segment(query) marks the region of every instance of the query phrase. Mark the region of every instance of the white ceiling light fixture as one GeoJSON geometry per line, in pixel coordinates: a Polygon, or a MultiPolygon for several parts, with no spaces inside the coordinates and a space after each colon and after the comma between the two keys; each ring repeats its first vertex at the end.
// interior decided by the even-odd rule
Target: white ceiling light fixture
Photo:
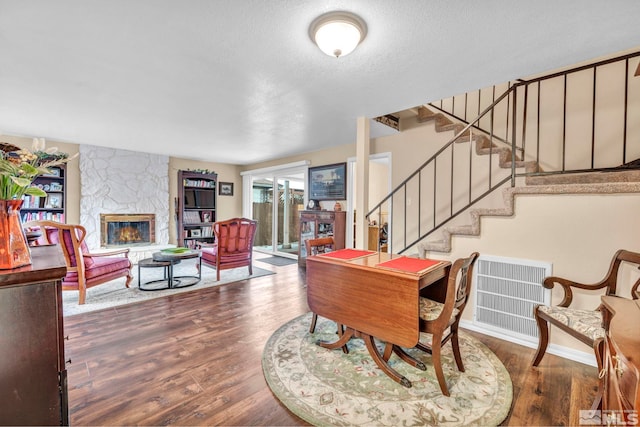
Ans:
{"type": "Polygon", "coordinates": [[[352,52],[366,36],[367,32],[367,27],[365,22],[358,16],[349,12],[339,11],[335,11],[321,15],[312,22],[309,28],[309,36],[318,46],[327,55],[336,57],[345,56],[352,52]]]}

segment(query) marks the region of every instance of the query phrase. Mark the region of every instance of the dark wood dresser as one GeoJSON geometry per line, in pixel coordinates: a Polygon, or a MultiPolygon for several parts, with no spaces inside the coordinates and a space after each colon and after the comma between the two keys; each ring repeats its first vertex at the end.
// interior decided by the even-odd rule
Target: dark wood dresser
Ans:
{"type": "Polygon", "coordinates": [[[633,300],[610,296],[602,296],[602,305],[604,324],[606,332],[603,359],[603,367],[601,373],[603,424],[611,423],[620,425],[621,422],[632,421],[637,415],[636,410],[640,409],[640,390],[639,386],[640,376],[640,331],[638,327],[640,323],[640,300],[633,300]],[[615,417],[607,421],[607,417],[615,417]]]}
{"type": "Polygon", "coordinates": [[[61,280],[66,273],[66,266],[62,250],[57,246],[31,247],[32,265],[11,270],[0,270],[0,425],[68,425],[67,377],[65,369],[61,280]]]}

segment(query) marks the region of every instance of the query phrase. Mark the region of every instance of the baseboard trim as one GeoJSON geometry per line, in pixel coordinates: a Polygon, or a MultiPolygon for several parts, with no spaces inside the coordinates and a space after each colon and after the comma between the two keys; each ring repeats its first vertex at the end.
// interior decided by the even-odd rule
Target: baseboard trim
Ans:
{"type": "MultiPolygon", "coordinates": [[[[554,344],[550,344],[547,349],[546,353],[552,354],[563,358],[585,364],[591,366],[597,367],[597,363],[594,354],[554,344]]],[[[463,328],[489,336],[500,339],[530,348],[536,349],[538,345],[516,337],[510,336],[491,330],[482,327],[469,321],[461,320],[459,325],[463,328]]]]}

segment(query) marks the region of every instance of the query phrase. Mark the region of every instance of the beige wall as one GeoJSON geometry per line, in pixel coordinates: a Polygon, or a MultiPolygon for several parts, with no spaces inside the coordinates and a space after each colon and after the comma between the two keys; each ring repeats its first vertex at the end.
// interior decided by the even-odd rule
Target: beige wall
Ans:
{"type": "MultiPolygon", "coordinates": [[[[552,263],[552,274],[584,283],[597,283],[605,276],[614,253],[620,248],[640,252],[640,222],[637,214],[640,210],[640,196],[636,194],[614,194],[610,195],[516,195],[515,214],[511,217],[483,217],[482,222],[482,232],[480,237],[453,237],[451,254],[445,254],[440,258],[451,260],[469,255],[472,251],[478,251],[482,254],[529,260],[547,261],[552,263]]],[[[551,330],[551,344],[578,350],[592,357],[593,352],[585,345],[564,333],[551,330]]],[[[600,294],[575,291],[573,307],[594,310],[600,303],[600,294]]],[[[618,288],[618,295],[629,297],[629,288],[638,278],[640,273],[628,271],[622,275],[624,281],[618,288]]],[[[562,291],[554,288],[551,304],[558,304],[562,298],[562,291]]],[[[473,312],[467,308],[464,314],[463,319],[471,322],[473,312]]],[[[473,298],[469,303],[470,308],[474,303],[473,298]]],[[[439,258],[434,252],[430,257],[439,258]]]]}
{"type": "Polygon", "coordinates": [[[270,161],[261,162],[241,167],[241,171],[245,171],[264,168],[277,166],[294,162],[308,160],[312,163],[308,167],[312,167],[342,162],[346,162],[347,159],[356,155],[355,147],[355,143],[351,144],[339,145],[328,149],[310,152],[270,161]]]}

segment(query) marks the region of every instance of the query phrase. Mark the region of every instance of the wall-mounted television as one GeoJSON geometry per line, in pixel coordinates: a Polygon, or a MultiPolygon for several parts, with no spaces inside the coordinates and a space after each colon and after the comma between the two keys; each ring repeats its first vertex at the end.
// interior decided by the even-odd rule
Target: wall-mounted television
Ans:
{"type": "Polygon", "coordinates": [[[203,208],[215,209],[215,190],[207,189],[184,189],[184,208],[204,209],[203,208]]]}

